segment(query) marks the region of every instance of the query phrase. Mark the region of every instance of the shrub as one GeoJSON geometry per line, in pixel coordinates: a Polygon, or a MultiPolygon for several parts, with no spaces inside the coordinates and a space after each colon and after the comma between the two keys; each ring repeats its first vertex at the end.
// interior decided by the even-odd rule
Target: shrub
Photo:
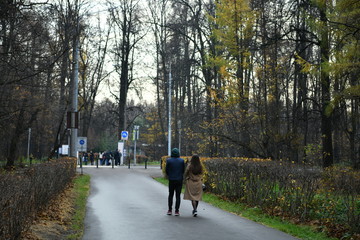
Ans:
{"type": "Polygon", "coordinates": [[[40,209],[46,206],[50,199],[62,191],[68,183],[72,180],[76,173],[76,158],[63,158],[55,161],[51,161],[47,163],[37,164],[30,167],[16,170],[9,172],[4,171],[0,173],[0,187],[1,191],[0,200],[0,236],[5,239],[18,239],[22,231],[28,227],[35,215],[40,209]]]}
{"type": "Polygon", "coordinates": [[[322,216],[329,216],[325,220],[336,224],[337,223],[346,222],[350,231],[360,233],[360,172],[347,167],[334,166],[326,169],[323,173],[322,178],[322,186],[321,191],[323,195],[326,195],[326,200],[322,205],[322,216]]]}
{"type": "MultiPolygon", "coordinates": [[[[136,163],[139,164],[146,163],[144,162],[149,160],[149,157],[144,155],[136,155],[136,163]]],[[[133,164],[134,162],[134,156],[132,152],[130,155],[126,156],[124,163],[126,165],[128,165],[130,160],[130,164],[133,164]]]]}
{"type": "Polygon", "coordinates": [[[144,163],[150,159],[146,156],[144,155],[136,155],[136,162],[139,164],[144,163]]]}
{"type": "MultiPolygon", "coordinates": [[[[166,159],[170,157],[168,156],[163,156],[161,159],[161,166],[164,178],[165,177],[166,177],[165,169],[166,165],[166,159]]],[[[186,164],[190,161],[191,157],[192,156],[182,156],[180,157],[184,159],[186,164]]]]}
{"type": "Polygon", "coordinates": [[[345,168],[336,167],[323,170],[319,168],[310,167],[303,165],[297,165],[286,162],[255,159],[229,158],[219,158],[217,159],[207,159],[203,162],[206,168],[207,176],[207,189],[214,194],[220,195],[228,199],[239,200],[251,206],[258,206],[274,215],[291,216],[302,221],[306,221],[315,220],[333,230],[339,232],[349,231],[351,233],[360,233],[360,172],[345,168]]]}

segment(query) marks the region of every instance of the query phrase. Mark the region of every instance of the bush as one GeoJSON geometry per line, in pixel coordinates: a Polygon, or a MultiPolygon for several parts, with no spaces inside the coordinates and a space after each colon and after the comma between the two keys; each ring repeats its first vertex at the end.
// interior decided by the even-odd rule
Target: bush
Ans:
{"type": "Polygon", "coordinates": [[[150,159],[146,156],[144,155],[136,155],[136,163],[139,164],[144,163],[150,159]]]}
{"type": "Polygon", "coordinates": [[[228,199],[239,200],[251,206],[261,207],[262,209],[275,215],[290,216],[301,221],[310,221],[315,220],[321,224],[327,226],[329,230],[340,232],[360,233],[360,172],[349,169],[336,167],[327,169],[323,171],[322,169],[282,162],[257,159],[220,158],[218,159],[209,159],[204,162],[207,174],[207,183],[208,191],[228,199]]]}
{"type": "MultiPolygon", "coordinates": [[[[149,157],[148,157],[144,155],[136,155],[136,164],[140,164],[144,163],[149,160],[149,157]]],[[[124,164],[127,165],[128,165],[130,160],[130,164],[133,164],[134,162],[134,155],[131,153],[130,155],[126,156],[124,160],[124,164]]]]}
{"type": "Polygon", "coordinates": [[[38,211],[46,206],[50,199],[60,193],[73,178],[76,173],[76,158],[63,158],[55,161],[51,161],[47,163],[37,164],[30,167],[16,170],[9,172],[4,171],[0,173],[0,187],[1,191],[0,200],[0,235],[4,239],[18,239],[22,231],[26,230],[29,225],[38,211]]]}
{"type": "MultiPolygon", "coordinates": [[[[166,172],[165,174],[166,166],[166,161],[168,157],[169,159],[169,156],[163,156],[161,159],[161,166],[164,178],[165,176],[166,178],[166,172]]],[[[192,156],[182,156],[180,157],[184,159],[186,164],[190,161],[191,157],[192,156]]]]}
{"type": "Polygon", "coordinates": [[[323,173],[322,178],[322,184],[321,193],[327,197],[322,204],[322,209],[321,214],[326,222],[333,224],[338,224],[345,221],[350,231],[360,233],[360,173],[348,167],[343,167],[335,166],[326,169],[323,173]]]}

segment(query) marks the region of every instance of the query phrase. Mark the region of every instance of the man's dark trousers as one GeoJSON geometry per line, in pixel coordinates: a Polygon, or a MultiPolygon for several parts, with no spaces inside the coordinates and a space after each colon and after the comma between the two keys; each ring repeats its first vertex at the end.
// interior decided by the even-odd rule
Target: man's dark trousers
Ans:
{"type": "Polygon", "coordinates": [[[181,197],[181,193],[183,181],[181,180],[169,180],[169,190],[168,205],[170,212],[172,209],[173,201],[174,191],[176,195],[175,210],[176,211],[178,211],[180,206],[181,197]]]}

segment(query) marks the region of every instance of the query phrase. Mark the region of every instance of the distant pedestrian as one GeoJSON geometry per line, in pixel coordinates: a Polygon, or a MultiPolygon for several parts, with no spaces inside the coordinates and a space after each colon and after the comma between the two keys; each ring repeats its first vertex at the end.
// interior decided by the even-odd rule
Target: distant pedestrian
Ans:
{"type": "Polygon", "coordinates": [[[199,156],[195,155],[193,155],[190,162],[185,171],[184,178],[185,176],[185,188],[184,199],[187,200],[191,200],[193,208],[193,209],[192,213],[195,218],[197,215],[197,208],[200,200],[202,200],[203,189],[202,188],[203,184],[202,181],[203,173],[203,169],[199,156]]]}
{"type": "Polygon", "coordinates": [[[118,149],[116,149],[113,154],[115,162],[115,165],[117,166],[119,165],[120,167],[120,162],[122,154],[120,153],[118,149]]]}
{"type": "Polygon", "coordinates": [[[172,210],[174,191],[176,196],[175,209],[175,216],[179,216],[180,215],[179,211],[181,199],[180,198],[182,188],[184,171],[185,171],[185,164],[184,159],[180,158],[180,153],[178,149],[174,148],[171,152],[171,157],[166,160],[166,174],[168,178],[169,182],[168,208],[167,216],[168,215],[172,215],[172,210]]]}
{"type": "Polygon", "coordinates": [[[88,162],[88,153],[87,152],[83,152],[83,160],[85,164],[86,166],[88,162]]]}
{"type": "Polygon", "coordinates": [[[91,150],[89,156],[91,164],[92,165],[94,165],[94,154],[91,150]]]}
{"type": "Polygon", "coordinates": [[[100,165],[104,165],[105,161],[105,152],[101,152],[99,153],[100,165]]]}
{"type": "Polygon", "coordinates": [[[105,165],[107,166],[111,165],[111,161],[113,156],[112,155],[111,151],[106,151],[105,156],[105,165]]]}

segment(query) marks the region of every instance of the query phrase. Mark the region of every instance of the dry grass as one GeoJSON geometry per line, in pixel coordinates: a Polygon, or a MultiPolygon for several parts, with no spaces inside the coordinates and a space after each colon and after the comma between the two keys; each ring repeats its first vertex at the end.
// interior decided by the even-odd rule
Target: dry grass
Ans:
{"type": "Polygon", "coordinates": [[[72,217],[74,212],[75,202],[75,193],[73,184],[69,184],[63,192],[50,202],[46,209],[39,213],[28,231],[22,233],[21,239],[37,240],[48,239],[56,240],[64,239],[67,235],[71,234],[71,229],[70,229],[72,217]]]}

